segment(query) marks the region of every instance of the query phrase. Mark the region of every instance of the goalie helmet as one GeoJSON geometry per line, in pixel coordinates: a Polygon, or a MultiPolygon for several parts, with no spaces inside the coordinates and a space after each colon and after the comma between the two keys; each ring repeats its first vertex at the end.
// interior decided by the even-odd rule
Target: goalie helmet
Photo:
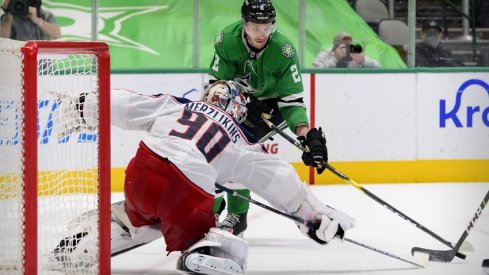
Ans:
{"type": "Polygon", "coordinates": [[[241,10],[242,16],[245,21],[261,24],[270,23],[275,23],[276,12],[270,0],[245,0],[242,6],[241,10]]]}
{"type": "Polygon", "coordinates": [[[247,112],[247,106],[246,108],[247,99],[242,90],[240,86],[231,81],[218,80],[208,86],[202,97],[202,101],[209,103],[220,108],[230,114],[239,124],[245,120],[247,112]]]}

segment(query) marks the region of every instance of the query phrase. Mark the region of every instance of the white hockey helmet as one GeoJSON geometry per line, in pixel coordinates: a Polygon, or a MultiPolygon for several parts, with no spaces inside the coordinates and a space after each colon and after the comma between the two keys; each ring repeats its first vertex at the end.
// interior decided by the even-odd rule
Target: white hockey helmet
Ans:
{"type": "Polygon", "coordinates": [[[216,106],[225,111],[229,114],[239,123],[243,122],[246,118],[247,112],[246,102],[247,104],[247,98],[244,94],[240,85],[230,81],[218,80],[208,86],[204,93],[202,97],[202,101],[209,103],[216,106]]]}

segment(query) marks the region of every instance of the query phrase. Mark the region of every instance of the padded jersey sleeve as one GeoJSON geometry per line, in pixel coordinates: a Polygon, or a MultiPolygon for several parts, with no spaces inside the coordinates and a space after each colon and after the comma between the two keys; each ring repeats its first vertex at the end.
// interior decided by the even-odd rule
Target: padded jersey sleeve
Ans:
{"type": "Polygon", "coordinates": [[[308,124],[308,118],[304,102],[304,97],[302,77],[298,58],[296,50],[289,40],[282,36],[278,35],[277,40],[273,45],[274,56],[275,61],[273,63],[275,73],[276,83],[275,87],[278,94],[278,106],[280,111],[291,131],[295,133],[295,128],[300,124],[308,124]]]}
{"type": "Polygon", "coordinates": [[[236,68],[237,61],[240,55],[247,51],[242,44],[243,43],[231,34],[233,33],[226,28],[226,30],[221,32],[217,35],[215,39],[214,46],[215,52],[208,72],[210,76],[215,77],[213,78],[217,79],[233,80],[237,73],[236,68]]]}
{"type": "Polygon", "coordinates": [[[158,117],[175,111],[175,101],[170,95],[162,94],[154,96],[150,95],[142,95],[128,90],[118,89],[111,89],[111,124],[126,130],[142,130],[147,131],[152,125],[155,119],[158,117]]]}

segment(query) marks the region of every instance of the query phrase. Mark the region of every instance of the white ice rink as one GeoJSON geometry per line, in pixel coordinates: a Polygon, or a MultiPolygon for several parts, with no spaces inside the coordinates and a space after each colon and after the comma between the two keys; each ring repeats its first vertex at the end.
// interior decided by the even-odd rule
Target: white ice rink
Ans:
{"type": "MultiPolygon", "coordinates": [[[[248,229],[245,233],[245,237],[250,243],[247,274],[348,274],[383,275],[387,274],[402,275],[478,275],[482,274],[481,262],[489,257],[489,209],[485,209],[467,239],[475,248],[475,252],[467,252],[466,260],[455,259],[449,263],[429,262],[425,268],[419,268],[410,264],[382,255],[350,243],[335,241],[325,246],[320,246],[302,235],[292,221],[252,204],[248,218],[248,229]]],[[[441,237],[454,243],[459,239],[471,220],[489,188],[489,183],[445,183],[441,184],[386,184],[362,185],[367,189],[441,237]]],[[[347,237],[388,252],[411,261],[414,260],[410,253],[412,247],[417,246],[431,249],[448,250],[449,248],[389,210],[349,184],[325,186],[313,186],[313,192],[324,202],[351,215],[356,218],[356,227],[347,233],[347,237]]],[[[163,240],[159,240],[121,255],[112,258],[112,274],[176,274],[175,266],[178,253],[172,253],[167,257],[163,240]]],[[[112,194],[113,202],[122,199],[122,194],[112,194]]],[[[263,201],[255,196],[256,200],[263,201]]]]}

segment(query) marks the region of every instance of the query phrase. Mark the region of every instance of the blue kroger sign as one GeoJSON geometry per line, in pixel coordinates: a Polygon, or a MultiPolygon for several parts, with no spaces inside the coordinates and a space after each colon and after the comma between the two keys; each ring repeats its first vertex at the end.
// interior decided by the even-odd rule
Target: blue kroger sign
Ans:
{"type": "MultiPolygon", "coordinates": [[[[38,103],[38,112],[47,112],[47,119],[44,123],[37,120],[37,135],[39,144],[47,144],[51,142],[62,143],[68,143],[74,134],[75,142],[79,143],[90,142],[97,142],[97,134],[85,133],[82,132],[78,133],[67,133],[62,136],[55,135],[53,131],[54,121],[54,114],[58,108],[58,104],[56,101],[44,100],[40,100],[38,103]]],[[[11,100],[7,100],[3,101],[0,101],[0,127],[7,127],[9,124],[13,131],[7,133],[7,136],[0,135],[0,145],[16,145],[19,143],[19,139],[22,138],[19,134],[20,124],[19,115],[21,106],[18,103],[11,100]]]]}
{"type": "Polygon", "coordinates": [[[489,85],[485,82],[479,79],[470,79],[463,83],[459,88],[456,94],[455,104],[451,110],[447,112],[446,100],[440,100],[440,127],[445,129],[447,120],[451,120],[457,128],[461,128],[465,127],[469,128],[473,127],[474,119],[481,119],[484,124],[489,128],[489,85]],[[459,117],[458,113],[461,107],[462,103],[462,96],[465,90],[469,87],[475,85],[483,87],[486,91],[488,95],[488,100],[485,107],[483,106],[466,106],[466,118],[462,121],[460,120],[464,118],[459,117]]]}

